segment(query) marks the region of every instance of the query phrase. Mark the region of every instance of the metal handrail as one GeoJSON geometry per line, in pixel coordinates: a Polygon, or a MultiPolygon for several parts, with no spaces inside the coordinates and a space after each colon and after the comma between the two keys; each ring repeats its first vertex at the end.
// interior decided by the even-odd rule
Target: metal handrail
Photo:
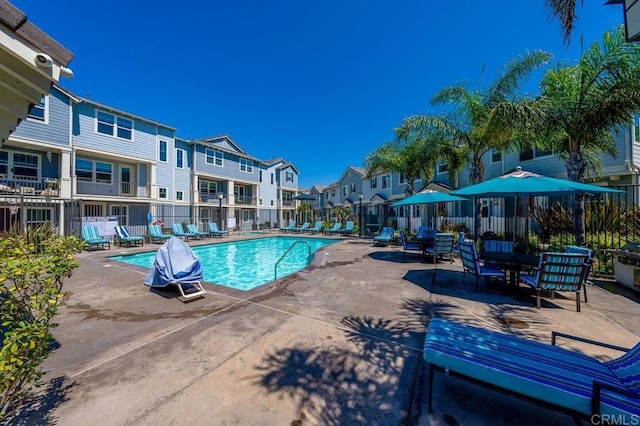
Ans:
{"type": "Polygon", "coordinates": [[[303,243],[307,245],[308,249],[308,256],[307,261],[308,273],[310,274],[311,270],[310,268],[311,252],[311,248],[310,244],[306,241],[305,241],[299,240],[301,241],[295,241],[280,258],[276,263],[274,267],[274,280],[277,279],[277,266],[291,250],[299,243],[303,243]]]}

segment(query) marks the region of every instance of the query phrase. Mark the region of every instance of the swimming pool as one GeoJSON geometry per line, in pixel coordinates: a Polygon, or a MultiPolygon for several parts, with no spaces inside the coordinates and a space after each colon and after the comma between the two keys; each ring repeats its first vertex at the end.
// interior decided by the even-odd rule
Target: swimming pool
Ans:
{"type": "MultiPolygon", "coordinates": [[[[295,237],[285,237],[279,236],[193,247],[191,248],[200,259],[203,267],[204,281],[240,290],[247,291],[275,280],[275,265],[285,252],[297,241],[306,241],[311,247],[312,259],[319,248],[332,244],[341,240],[334,239],[295,237]]],[[[304,244],[296,244],[286,256],[278,265],[277,278],[281,278],[307,267],[308,246],[304,244]]],[[[155,258],[156,252],[148,252],[136,254],[110,257],[111,259],[147,268],[152,268],[155,258]]]]}

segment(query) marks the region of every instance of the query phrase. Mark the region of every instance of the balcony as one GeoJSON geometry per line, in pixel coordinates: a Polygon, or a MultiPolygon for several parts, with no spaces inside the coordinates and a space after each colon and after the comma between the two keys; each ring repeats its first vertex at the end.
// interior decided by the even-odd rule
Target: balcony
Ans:
{"type": "Polygon", "coordinates": [[[249,196],[235,195],[234,200],[235,198],[235,204],[238,205],[257,205],[257,200],[254,196],[249,196]]]}
{"type": "Polygon", "coordinates": [[[12,195],[16,196],[19,195],[53,197],[59,197],[60,191],[60,178],[45,178],[41,179],[24,176],[20,176],[12,179],[6,178],[0,178],[0,195],[12,195]]]}
{"type": "Polygon", "coordinates": [[[285,207],[293,207],[294,203],[294,201],[292,200],[282,200],[282,206],[285,207]]]}
{"type": "Polygon", "coordinates": [[[150,185],[143,185],[126,182],[116,182],[105,180],[98,180],[96,181],[85,179],[78,177],[76,180],[76,193],[79,195],[86,195],[107,196],[120,197],[143,198],[150,198],[151,194],[150,185]]]}
{"type": "MultiPolygon", "coordinates": [[[[201,204],[202,203],[213,203],[218,204],[220,203],[219,198],[219,193],[203,194],[201,193],[200,198],[199,196],[201,204]]],[[[226,205],[228,198],[227,194],[222,194],[223,196],[222,203],[226,205]]]]}

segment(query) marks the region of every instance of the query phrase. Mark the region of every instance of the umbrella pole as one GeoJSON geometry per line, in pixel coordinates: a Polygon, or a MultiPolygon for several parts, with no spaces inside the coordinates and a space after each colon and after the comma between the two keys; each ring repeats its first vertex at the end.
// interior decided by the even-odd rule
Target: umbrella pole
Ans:
{"type": "Polygon", "coordinates": [[[517,195],[513,198],[515,199],[514,208],[514,223],[512,232],[513,232],[512,240],[515,246],[516,238],[517,219],[518,207],[518,197],[517,195]]]}

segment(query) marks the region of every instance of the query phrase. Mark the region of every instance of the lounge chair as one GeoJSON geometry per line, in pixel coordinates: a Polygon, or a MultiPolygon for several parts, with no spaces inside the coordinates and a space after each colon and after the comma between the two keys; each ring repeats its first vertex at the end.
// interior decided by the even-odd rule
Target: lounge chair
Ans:
{"type": "Polygon", "coordinates": [[[582,292],[584,295],[584,302],[588,303],[587,295],[586,286],[593,262],[594,258],[594,251],[588,248],[570,245],[565,248],[565,253],[571,253],[584,254],[588,256],[588,260],[587,262],[588,266],[586,270],[585,269],[585,274],[583,279],[582,292]]]}
{"type": "Polygon", "coordinates": [[[459,242],[459,251],[463,266],[463,284],[464,284],[467,272],[470,273],[476,277],[475,289],[476,293],[478,289],[478,282],[480,277],[487,278],[500,278],[504,280],[506,279],[506,274],[503,270],[490,266],[484,265],[480,265],[480,260],[476,250],[475,242],[459,242]]]}
{"type": "Polygon", "coordinates": [[[385,246],[389,244],[393,239],[394,233],[394,228],[392,227],[383,227],[382,231],[381,231],[380,235],[377,236],[373,238],[374,246],[385,246]]]}
{"type": "Polygon", "coordinates": [[[406,252],[418,252],[422,255],[424,254],[424,250],[422,246],[420,244],[412,243],[407,242],[406,236],[405,235],[403,231],[401,231],[400,234],[402,244],[403,248],[403,261],[406,257],[406,252]]]}
{"type": "Polygon", "coordinates": [[[193,233],[189,232],[185,232],[183,227],[181,223],[173,223],[172,226],[173,235],[184,239],[185,239],[187,242],[189,238],[197,238],[197,235],[193,233]]]}
{"type": "Polygon", "coordinates": [[[290,232],[288,231],[293,231],[296,227],[296,220],[290,220],[289,225],[285,227],[280,228],[280,232],[283,233],[290,232]]]}
{"type": "Polygon", "coordinates": [[[339,233],[341,229],[341,225],[342,226],[340,222],[336,222],[332,225],[334,226],[331,228],[324,229],[324,234],[332,234],[339,233]]]}
{"type": "Polygon", "coordinates": [[[541,291],[550,291],[552,298],[555,291],[567,291],[574,292],[576,296],[576,302],[577,312],[580,312],[581,288],[585,277],[585,273],[588,269],[588,256],[583,254],[553,253],[543,253],[536,273],[532,274],[520,274],[519,281],[528,285],[536,291],[537,304],[536,305],[539,310],[541,306],[541,291]]]}
{"type": "Polygon", "coordinates": [[[452,253],[455,256],[459,257],[460,255],[460,243],[464,242],[466,236],[465,232],[459,232],[457,241],[453,248],[452,253]]]}
{"type": "Polygon", "coordinates": [[[100,236],[97,227],[94,225],[83,225],[82,230],[83,238],[89,247],[98,247],[102,249],[106,246],[110,251],[110,240],[100,236]]]}
{"type": "Polygon", "coordinates": [[[455,236],[452,234],[441,233],[437,233],[434,240],[434,245],[431,247],[426,247],[424,250],[425,255],[431,256],[433,261],[437,269],[437,259],[440,255],[440,257],[448,256],[450,260],[450,263],[453,263],[453,256],[452,252],[455,241],[455,236]]]}
{"type": "Polygon", "coordinates": [[[208,237],[210,236],[208,232],[203,232],[198,230],[196,226],[193,224],[188,224],[186,225],[187,229],[187,232],[190,233],[195,234],[198,239],[202,237],[208,237]]]}
{"type": "Polygon", "coordinates": [[[342,235],[352,235],[354,231],[354,225],[355,227],[354,221],[347,221],[344,228],[339,231],[342,235]]]}
{"type": "Polygon", "coordinates": [[[144,236],[134,236],[130,235],[126,226],[115,226],[114,229],[116,239],[121,247],[125,242],[129,248],[133,242],[135,246],[139,244],[142,246],[144,245],[144,236]]]}
{"type": "Polygon", "coordinates": [[[169,285],[176,285],[184,299],[189,299],[207,294],[202,285],[203,274],[201,262],[186,243],[177,237],[171,237],[157,252],[153,266],[149,271],[144,281],[145,285],[152,287],[165,287],[169,285]]]}
{"type": "Polygon", "coordinates": [[[559,333],[552,333],[551,345],[437,318],[429,322],[424,348],[423,357],[429,364],[428,412],[433,412],[432,401],[434,370],[444,371],[446,377],[460,377],[495,390],[501,391],[573,416],[576,421],[602,419],[604,415],[629,419],[636,418],[640,410],[640,382],[637,375],[640,370],[640,342],[632,350],[559,333]],[[584,354],[556,346],[556,337],[564,337],[621,351],[627,354],[611,361],[604,362],[584,354]]]}
{"type": "Polygon", "coordinates": [[[323,222],[321,221],[316,221],[314,227],[308,228],[307,231],[308,233],[313,234],[318,233],[323,231],[323,222]]]}
{"type": "Polygon", "coordinates": [[[152,243],[157,242],[164,242],[168,239],[171,238],[171,235],[164,234],[158,224],[149,224],[148,226],[150,238],[150,242],[152,243]]]}
{"type": "Polygon", "coordinates": [[[220,237],[225,236],[229,237],[229,231],[223,230],[219,230],[219,229],[216,222],[209,222],[208,227],[209,225],[209,233],[211,236],[220,237]]]}
{"type": "Polygon", "coordinates": [[[300,227],[295,228],[290,231],[292,231],[297,233],[301,233],[309,229],[310,225],[310,223],[308,222],[304,222],[302,226],[300,227]]]}

